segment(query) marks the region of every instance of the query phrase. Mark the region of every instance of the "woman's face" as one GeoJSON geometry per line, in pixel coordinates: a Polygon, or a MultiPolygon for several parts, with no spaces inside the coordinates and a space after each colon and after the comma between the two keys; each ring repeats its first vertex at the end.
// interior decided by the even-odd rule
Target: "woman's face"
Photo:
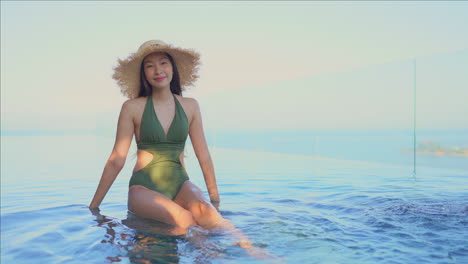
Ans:
{"type": "Polygon", "coordinates": [[[153,87],[158,88],[162,88],[169,87],[173,76],[173,68],[171,63],[168,57],[165,53],[161,52],[157,52],[149,54],[145,57],[143,61],[143,65],[145,76],[147,80],[153,87]]]}

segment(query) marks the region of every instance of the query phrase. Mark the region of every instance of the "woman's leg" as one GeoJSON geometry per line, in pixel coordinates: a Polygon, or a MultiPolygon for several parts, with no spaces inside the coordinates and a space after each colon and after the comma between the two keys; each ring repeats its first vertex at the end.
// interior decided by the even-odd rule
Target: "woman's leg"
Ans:
{"type": "Polygon", "coordinates": [[[253,247],[248,237],[238,229],[227,219],[223,218],[213,205],[205,199],[202,190],[189,180],[186,180],[182,186],[179,192],[173,200],[187,210],[191,212],[195,221],[202,227],[210,230],[215,228],[219,228],[227,230],[237,239],[240,240],[236,244],[244,248],[253,247]]]}
{"type": "Polygon", "coordinates": [[[174,201],[182,207],[191,212],[195,221],[202,227],[206,229],[213,229],[218,228],[226,230],[235,238],[239,241],[232,244],[243,248],[252,256],[261,259],[270,258],[271,256],[269,252],[261,248],[253,246],[249,239],[242,231],[237,228],[227,219],[223,218],[213,205],[205,199],[202,190],[189,180],[186,180],[182,186],[174,201]]]}
{"type": "Polygon", "coordinates": [[[190,180],[184,181],[184,183],[178,193],[174,199],[174,202],[190,212],[191,212],[194,219],[196,223],[206,229],[211,229],[219,226],[222,221],[225,220],[211,203],[205,199],[202,190],[190,181],[190,180]]]}
{"type": "Polygon", "coordinates": [[[179,230],[175,231],[179,234],[185,234],[188,228],[196,223],[191,212],[185,209],[165,196],[155,191],[149,189],[140,185],[133,185],[129,187],[128,204],[128,209],[135,214],[144,217],[149,218],[175,226],[179,230]]]}

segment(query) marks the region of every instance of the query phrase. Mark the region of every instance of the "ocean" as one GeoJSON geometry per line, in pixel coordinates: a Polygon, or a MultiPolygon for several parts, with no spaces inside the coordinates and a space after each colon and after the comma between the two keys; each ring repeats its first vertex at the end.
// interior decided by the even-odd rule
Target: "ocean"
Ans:
{"type": "MultiPolygon", "coordinates": [[[[271,259],[258,259],[236,245],[229,233],[194,229],[189,235],[173,236],[158,233],[162,224],[133,216],[127,212],[128,183],[135,161],[136,146],[133,142],[125,165],[101,204],[99,214],[94,214],[87,208],[94,194],[106,161],[111,152],[115,138],[114,132],[97,131],[1,132],[1,263],[319,263],[468,263],[468,157],[430,155],[415,155],[404,151],[414,146],[412,130],[394,131],[208,131],[206,135],[214,165],[221,199],[220,213],[250,238],[254,246],[271,255],[271,259]]],[[[468,131],[421,131],[417,136],[417,142],[432,141],[448,148],[468,147],[468,131]]],[[[207,194],[202,172],[190,143],[187,141],[185,162],[190,179],[207,194]]]]}

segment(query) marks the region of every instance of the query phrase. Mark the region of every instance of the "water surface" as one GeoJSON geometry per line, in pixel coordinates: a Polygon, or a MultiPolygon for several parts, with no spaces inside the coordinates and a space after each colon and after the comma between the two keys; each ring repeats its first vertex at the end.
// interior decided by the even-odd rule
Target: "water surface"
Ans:
{"type": "MultiPolygon", "coordinates": [[[[221,197],[220,213],[251,238],[254,245],[267,251],[289,263],[468,263],[468,195],[466,190],[468,173],[459,168],[433,168],[420,166],[416,175],[412,174],[412,168],[401,164],[318,157],[318,156],[210,147],[221,197]]],[[[132,155],[136,149],[133,144],[126,164],[100,206],[100,214],[93,215],[87,207],[92,197],[113,144],[113,138],[95,135],[53,135],[49,136],[2,136],[1,197],[1,263],[113,263],[223,263],[268,263],[252,257],[239,247],[232,245],[233,239],[229,234],[194,230],[191,237],[159,234],[164,225],[130,216],[126,209],[128,183],[135,161],[132,155]],[[193,237],[197,237],[197,243],[190,242],[193,237]]],[[[202,172],[188,142],[186,164],[190,179],[207,194],[202,172]]]]}

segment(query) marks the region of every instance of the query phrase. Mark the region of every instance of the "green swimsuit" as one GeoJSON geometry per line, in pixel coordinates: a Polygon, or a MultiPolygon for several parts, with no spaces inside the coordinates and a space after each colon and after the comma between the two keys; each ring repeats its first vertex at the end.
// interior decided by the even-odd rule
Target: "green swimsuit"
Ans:
{"type": "Polygon", "coordinates": [[[173,200],[176,196],[184,182],[189,179],[186,171],[178,158],[184,149],[189,130],[189,126],[187,117],[180,103],[173,94],[176,106],[175,115],[166,136],[164,130],[156,115],[153,104],[152,96],[148,96],[142,117],[140,131],[140,139],[137,143],[137,148],[149,152],[154,155],[152,161],[143,168],[133,173],[128,186],[137,185],[141,185],[147,188],[158,192],[173,200]]]}

